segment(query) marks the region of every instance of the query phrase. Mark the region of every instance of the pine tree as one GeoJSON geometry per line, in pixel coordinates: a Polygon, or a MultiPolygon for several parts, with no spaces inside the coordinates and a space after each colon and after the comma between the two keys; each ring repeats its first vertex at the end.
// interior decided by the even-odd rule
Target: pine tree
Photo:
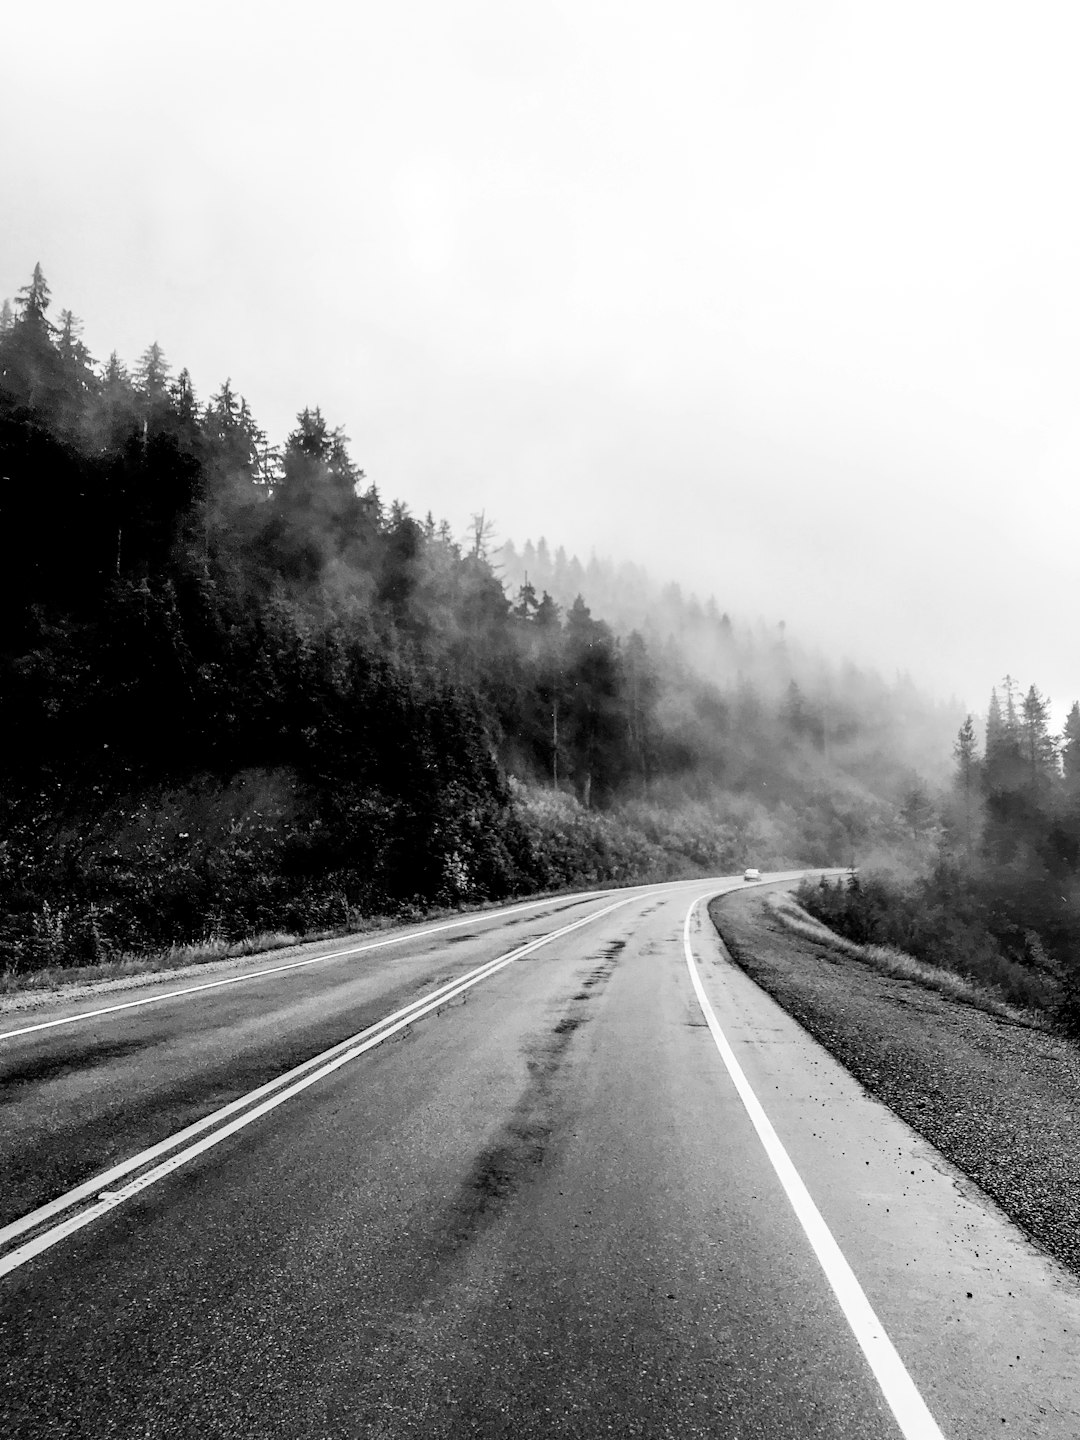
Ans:
{"type": "Polygon", "coordinates": [[[534,620],[534,632],[539,648],[538,665],[539,669],[538,694],[548,722],[545,726],[547,763],[550,770],[554,789],[560,789],[561,762],[563,751],[563,737],[560,732],[560,722],[564,718],[565,692],[563,641],[560,607],[545,589],[536,608],[534,620]]]}
{"type": "Polygon", "coordinates": [[[970,866],[972,855],[973,838],[972,831],[973,810],[976,800],[980,769],[973,718],[969,713],[960,729],[954,747],[954,754],[957,764],[956,783],[962,798],[963,807],[965,852],[970,866]]]}
{"type": "Polygon", "coordinates": [[[536,611],[535,617],[538,628],[546,630],[557,630],[560,625],[561,612],[559,607],[547,590],[544,590],[536,611]]]}
{"type": "Polygon", "coordinates": [[[1021,752],[1019,720],[1016,707],[1016,682],[1007,675],[1002,683],[1005,695],[1005,705],[1001,705],[995,688],[992,692],[987,719],[985,753],[985,774],[987,789],[992,794],[1011,793],[1024,785],[1027,773],[1021,752]]]}
{"type": "Polygon", "coordinates": [[[516,619],[528,624],[534,622],[539,605],[535,588],[526,577],[524,582],[519,588],[517,600],[511,612],[516,619]]]}
{"type": "Polygon", "coordinates": [[[114,453],[121,448],[140,425],[137,415],[138,400],[128,372],[114,350],[104,366],[96,387],[96,393],[87,418],[87,423],[98,450],[114,453]]]}
{"type": "Polygon", "coordinates": [[[160,345],[155,340],[141,355],[137,364],[135,376],[137,388],[143,398],[146,417],[154,417],[169,406],[169,366],[160,345]]]}
{"type": "Polygon", "coordinates": [[[566,736],[572,760],[573,777],[582,802],[587,808],[594,802],[594,790],[603,796],[611,791],[622,767],[620,756],[620,706],[622,679],[620,660],[609,626],[595,619],[579,593],[568,613],[564,638],[567,697],[566,736]]]}
{"type": "Polygon", "coordinates": [[[654,710],[660,687],[660,682],[643,638],[638,631],[632,631],[623,648],[622,667],[625,683],[625,700],[627,735],[633,766],[640,778],[643,792],[647,790],[653,763],[654,710]]]}
{"type": "Polygon", "coordinates": [[[1061,758],[1064,777],[1070,790],[1080,789],[1080,703],[1074,702],[1067,715],[1062,736],[1061,758]]]}
{"type": "Polygon", "coordinates": [[[1000,703],[996,687],[992,691],[988,709],[986,725],[986,750],[988,761],[1001,744],[1004,736],[1004,725],[1000,703]]]}
{"type": "Polygon", "coordinates": [[[1006,740],[1014,743],[1018,737],[1019,721],[1016,704],[1016,694],[1019,687],[1011,675],[1007,674],[1002,681],[1005,697],[1005,704],[1003,718],[1003,729],[1006,740]]]}
{"type": "Polygon", "coordinates": [[[1018,730],[1018,741],[1027,770],[1028,782],[1033,793],[1048,780],[1057,773],[1057,749],[1055,739],[1049,734],[1048,722],[1050,702],[1032,685],[1023,699],[1018,730]]]}
{"type": "Polygon", "coordinates": [[[227,430],[238,423],[239,402],[231,388],[231,378],[226,378],[217,394],[212,395],[208,409],[208,418],[212,418],[221,430],[227,430]]]}
{"type": "Polygon", "coordinates": [[[62,359],[70,366],[88,368],[93,364],[92,359],[87,348],[81,339],[82,323],[69,308],[60,311],[60,326],[57,337],[57,347],[62,359]]]}
{"type": "Polygon", "coordinates": [[[180,372],[175,381],[168,387],[173,406],[179,419],[186,425],[196,425],[198,421],[198,408],[192,380],[189,370],[185,367],[180,372]]]}
{"type": "Polygon", "coordinates": [[[107,390],[129,390],[131,385],[130,376],[115,350],[110,353],[103,376],[103,384],[107,390]]]}
{"type": "Polygon", "coordinates": [[[69,438],[84,429],[87,423],[88,400],[96,391],[99,385],[89,350],[81,339],[82,324],[69,308],[60,311],[60,323],[55,342],[63,380],[63,393],[57,408],[57,422],[59,427],[69,438]]]}
{"type": "MultiPolygon", "coordinates": [[[[273,493],[273,510],[270,539],[286,572],[291,578],[311,580],[333,559],[340,559],[350,547],[362,543],[366,535],[367,509],[356,492],[364,474],[352,462],[348,449],[348,438],[340,428],[331,430],[319,408],[306,408],[297,416],[297,424],[287,439],[273,493]]],[[[397,529],[401,538],[398,550],[412,546],[402,524],[407,510],[391,520],[391,529],[397,529]]],[[[383,578],[398,599],[402,599],[401,575],[383,578]]]]}
{"type": "Polygon", "coordinates": [[[51,295],[40,266],[36,264],[31,282],[19,291],[16,298],[17,318],[5,338],[3,357],[3,379],[5,391],[17,407],[39,412],[38,418],[47,424],[64,408],[65,380],[59,355],[54,342],[55,331],[47,316],[51,295]]]}
{"type": "Polygon", "coordinates": [[[31,283],[19,290],[16,302],[21,312],[20,319],[22,323],[34,327],[40,327],[42,331],[50,331],[52,327],[45,316],[51,301],[51,293],[39,262],[35,264],[31,283]]]}

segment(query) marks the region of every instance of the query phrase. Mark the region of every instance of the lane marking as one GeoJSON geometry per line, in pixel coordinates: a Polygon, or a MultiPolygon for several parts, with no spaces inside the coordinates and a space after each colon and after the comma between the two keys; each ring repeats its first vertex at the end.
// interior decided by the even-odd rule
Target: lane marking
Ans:
{"type": "Polygon", "coordinates": [[[37,1227],[52,1216],[93,1195],[123,1176],[143,1167],[165,1153],[252,1104],[402,1017],[409,1016],[436,1000],[442,1004],[448,997],[448,992],[465,980],[482,977],[491,967],[499,964],[504,957],[497,956],[383,1017],[364,1030],[339,1042],[161,1141],[74,1188],[55,1200],[0,1228],[0,1248],[18,1235],[37,1227]]]}
{"type": "Polygon", "coordinates": [[[691,918],[700,902],[718,893],[712,890],[694,899],[686,915],[683,931],[684,953],[693,988],[713,1039],[736,1090],[847,1321],[906,1440],[945,1440],[943,1435],[785,1149],[741,1067],[707,997],[693,955],[690,938],[691,918]]]}
{"type": "MultiPolygon", "coordinates": [[[[400,935],[234,976],[189,986],[46,1021],[36,1022],[0,1033],[0,1041],[61,1026],[65,1026],[197,993],[242,983],[333,960],[405,943],[449,930],[550,906],[555,909],[593,900],[618,892],[616,886],[604,889],[548,898],[494,911],[479,911],[468,917],[400,935]]],[[[631,887],[635,894],[652,892],[662,887],[689,886],[701,882],[697,880],[661,882],[631,887]]],[[[779,874],[775,879],[788,878],[779,874]]]]}
{"type": "Polygon", "coordinates": [[[555,897],[494,912],[478,912],[469,917],[416,931],[263,969],[99,1008],[0,1032],[0,1041],[35,1032],[76,1023],[204,991],[208,991],[305,967],[331,960],[401,944],[490,919],[497,919],[546,906],[582,903],[614,893],[610,888],[568,897],[555,897]]]}
{"type": "Polygon", "coordinates": [[[546,935],[524,944],[432,992],[277,1079],[268,1083],[130,1160],[86,1182],[0,1231],[0,1244],[40,1224],[92,1195],[97,1201],[0,1258],[0,1277],[8,1274],[245,1127],[428,1014],[522,957],[627,905],[648,897],[634,893],[546,935]],[[119,1189],[105,1189],[114,1181],[240,1110],[246,1111],[119,1189]],[[303,1069],[311,1072],[295,1079],[303,1069]]]}

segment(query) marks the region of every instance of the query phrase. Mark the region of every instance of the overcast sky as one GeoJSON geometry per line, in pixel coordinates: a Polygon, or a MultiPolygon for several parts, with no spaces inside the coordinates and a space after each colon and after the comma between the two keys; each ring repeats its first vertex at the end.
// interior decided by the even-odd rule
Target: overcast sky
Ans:
{"type": "Polygon", "coordinates": [[[1077,609],[1080,527],[1080,16],[1074,0],[852,0],[566,0],[384,0],[182,4],[42,1],[4,10],[0,111],[0,295],[13,295],[40,259],[55,300],[83,317],[90,350],[132,360],[155,338],[175,367],[187,364],[204,399],[229,375],[274,439],[283,439],[298,408],[319,403],[382,492],[466,530],[470,512],[486,509],[500,535],[638,561],[748,619],[786,620],[790,631],[982,708],[1006,670],[1052,695],[1056,718],[1080,692],[1077,609]]]}

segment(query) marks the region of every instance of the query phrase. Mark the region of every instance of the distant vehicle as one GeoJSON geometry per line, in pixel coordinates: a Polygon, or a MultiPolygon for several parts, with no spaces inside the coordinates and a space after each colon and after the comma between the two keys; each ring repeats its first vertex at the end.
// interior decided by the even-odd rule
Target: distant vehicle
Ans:
{"type": "Polygon", "coordinates": [[[743,877],[744,881],[761,881],[761,873],[758,868],[750,867],[745,870],[743,877]]]}

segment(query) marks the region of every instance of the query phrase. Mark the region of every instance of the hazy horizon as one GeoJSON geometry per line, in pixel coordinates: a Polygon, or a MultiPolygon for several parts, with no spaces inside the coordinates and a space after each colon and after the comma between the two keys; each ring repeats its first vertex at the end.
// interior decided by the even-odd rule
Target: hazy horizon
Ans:
{"type": "Polygon", "coordinates": [[[181,18],[149,19],[144,7],[108,0],[93,9],[55,2],[7,19],[10,62],[0,103],[6,224],[0,234],[0,296],[14,296],[40,260],[59,307],[83,317],[90,351],[131,360],[156,339],[174,367],[188,366],[202,401],[229,376],[274,440],[283,440],[299,408],[316,404],[351,436],[353,456],[384,494],[466,530],[470,513],[484,509],[502,540],[547,539],[579,555],[635,562],[747,621],[784,622],[798,639],[982,710],[1006,671],[1052,697],[1056,724],[1080,691],[1080,675],[1065,653],[1064,617],[1072,601],[1080,423],[1077,419],[1080,208],[1067,179],[1080,108],[1069,68],[1072,13],[1062,4],[916,4],[895,12],[849,6],[646,4],[502,5],[307,6],[301,27],[278,6],[192,4],[181,18]]]}

